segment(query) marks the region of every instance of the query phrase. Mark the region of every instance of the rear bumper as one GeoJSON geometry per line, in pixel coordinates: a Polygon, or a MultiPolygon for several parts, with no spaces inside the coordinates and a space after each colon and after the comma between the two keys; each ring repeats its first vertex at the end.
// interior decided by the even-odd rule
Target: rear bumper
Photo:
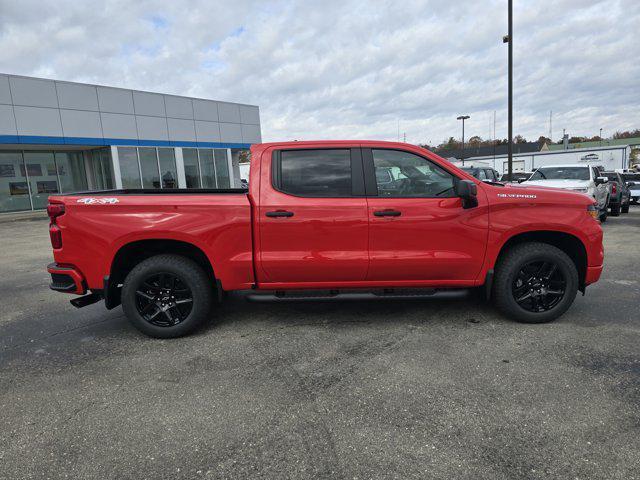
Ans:
{"type": "Polygon", "coordinates": [[[598,266],[588,266],[585,278],[585,284],[588,285],[594,283],[598,281],[602,273],[603,265],[598,266]]]}
{"type": "Polygon", "coordinates": [[[56,263],[52,263],[47,266],[47,270],[51,276],[50,288],[56,291],[73,294],[84,295],[87,290],[86,283],[81,273],[71,266],[62,266],[56,263]]]}

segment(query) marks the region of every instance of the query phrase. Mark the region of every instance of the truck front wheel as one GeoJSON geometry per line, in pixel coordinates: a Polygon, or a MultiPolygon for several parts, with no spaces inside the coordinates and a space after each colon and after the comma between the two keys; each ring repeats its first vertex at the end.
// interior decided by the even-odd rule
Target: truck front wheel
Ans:
{"type": "Polygon", "coordinates": [[[578,274],[575,264],[563,251],[554,246],[544,243],[532,242],[514,246],[501,257],[496,268],[495,279],[493,286],[493,298],[498,309],[507,316],[515,320],[526,323],[542,323],[554,320],[564,313],[574,301],[578,287],[578,274]]]}
{"type": "Polygon", "coordinates": [[[144,260],[134,267],[124,280],[121,297],[123,309],[130,322],[140,331],[150,336],[158,338],[172,338],[189,334],[199,327],[208,317],[213,301],[213,289],[207,274],[194,262],[188,258],[176,255],[157,255],[144,260]]]}

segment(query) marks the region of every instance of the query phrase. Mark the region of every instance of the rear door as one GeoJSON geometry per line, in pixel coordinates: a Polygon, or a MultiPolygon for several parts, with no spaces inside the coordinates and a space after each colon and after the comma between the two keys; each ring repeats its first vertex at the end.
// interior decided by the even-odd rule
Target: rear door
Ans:
{"type": "Polygon", "coordinates": [[[367,281],[438,281],[466,283],[475,279],[480,271],[484,258],[488,228],[488,213],[487,202],[480,187],[478,193],[479,206],[463,210],[461,199],[456,197],[453,191],[455,176],[426,157],[402,150],[380,149],[363,149],[363,163],[367,188],[370,229],[369,234],[369,247],[370,263],[367,281]],[[381,189],[378,183],[380,169],[390,169],[399,171],[397,180],[381,189]]]}
{"type": "MultiPolygon", "coordinates": [[[[265,283],[289,283],[356,282],[365,280],[368,263],[368,220],[360,148],[342,148],[294,149],[274,151],[271,159],[263,162],[261,167],[267,171],[261,174],[259,216],[258,220],[260,237],[259,264],[265,283]]],[[[389,180],[389,172],[383,172],[382,180],[389,180]]]]}

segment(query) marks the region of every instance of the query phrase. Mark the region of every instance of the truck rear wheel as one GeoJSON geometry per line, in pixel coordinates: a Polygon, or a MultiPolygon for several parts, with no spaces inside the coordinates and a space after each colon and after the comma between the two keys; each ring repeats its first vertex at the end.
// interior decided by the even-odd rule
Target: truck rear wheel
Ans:
{"type": "Polygon", "coordinates": [[[199,327],[208,317],[213,301],[213,289],[207,274],[194,262],[188,258],[176,255],[157,255],[144,260],[134,267],[124,280],[121,297],[124,312],[132,324],[143,333],[156,338],[172,338],[189,334],[199,327]]]}
{"type": "Polygon", "coordinates": [[[614,204],[610,206],[611,214],[611,216],[615,217],[619,216],[621,211],[621,207],[620,204],[614,204]]]}
{"type": "Polygon", "coordinates": [[[563,314],[573,303],[578,289],[578,274],[575,264],[563,251],[551,245],[543,243],[532,242],[517,245],[506,252],[497,265],[493,290],[493,298],[498,309],[508,317],[523,323],[542,323],[554,320],[563,314]]]}

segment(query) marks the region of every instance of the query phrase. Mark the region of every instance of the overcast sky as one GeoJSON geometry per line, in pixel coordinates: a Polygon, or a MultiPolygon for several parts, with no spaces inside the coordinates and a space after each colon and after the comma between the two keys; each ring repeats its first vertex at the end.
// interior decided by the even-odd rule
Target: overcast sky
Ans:
{"type": "MultiPolygon", "coordinates": [[[[507,28],[506,1],[450,0],[412,1],[345,0],[293,1],[204,0],[200,1],[60,0],[50,1],[0,0],[0,72],[78,81],[260,105],[263,140],[331,138],[364,138],[396,140],[399,126],[409,142],[439,143],[450,135],[460,136],[459,114],[469,114],[465,136],[492,137],[493,111],[497,111],[497,137],[506,137],[507,77],[507,47],[501,43],[507,28]]],[[[534,140],[549,133],[549,111],[553,110],[553,138],[560,138],[564,127],[572,135],[596,135],[602,126],[605,135],[640,127],[640,0],[514,0],[514,116],[514,131],[534,140]]]]}

